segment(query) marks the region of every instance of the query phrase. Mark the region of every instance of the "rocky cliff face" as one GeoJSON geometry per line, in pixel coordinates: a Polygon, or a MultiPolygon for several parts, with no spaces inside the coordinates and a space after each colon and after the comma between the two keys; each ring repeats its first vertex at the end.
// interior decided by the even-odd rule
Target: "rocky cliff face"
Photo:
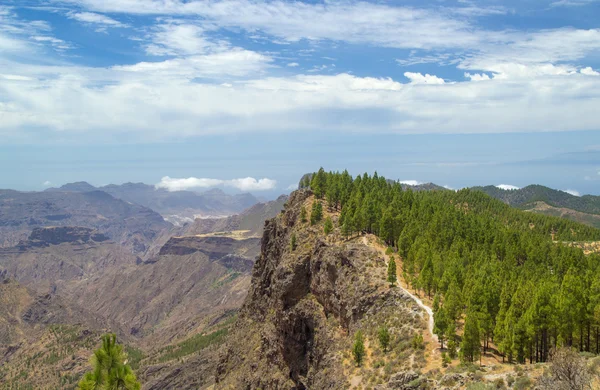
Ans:
{"type": "MultiPolygon", "coordinates": [[[[216,388],[271,389],[350,389],[355,373],[347,361],[353,333],[360,328],[368,335],[373,334],[378,325],[385,323],[390,325],[397,341],[410,339],[416,331],[420,332],[424,325],[419,311],[412,300],[399,289],[391,289],[385,281],[386,264],[376,251],[363,244],[360,239],[345,241],[335,237],[324,237],[320,226],[311,227],[299,220],[299,213],[303,204],[308,210],[313,198],[308,190],[301,190],[293,194],[284,213],[268,222],[265,227],[260,255],[254,267],[251,287],[232,335],[221,356],[216,375],[216,388]],[[290,245],[291,234],[296,234],[297,246],[293,251],[290,245]]],[[[405,358],[394,361],[397,368],[410,368],[415,361],[414,352],[407,347],[405,358]]],[[[371,344],[376,343],[374,335],[371,344]]]]}
{"type": "Polygon", "coordinates": [[[56,227],[34,228],[28,240],[20,242],[17,246],[19,249],[24,250],[31,247],[43,247],[53,245],[58,245],[64,243],[82,243],[103,242],[108,240],[108,237],[101,233],[93,229],[81,227],[62,226],[64,227],[56,227]]]}

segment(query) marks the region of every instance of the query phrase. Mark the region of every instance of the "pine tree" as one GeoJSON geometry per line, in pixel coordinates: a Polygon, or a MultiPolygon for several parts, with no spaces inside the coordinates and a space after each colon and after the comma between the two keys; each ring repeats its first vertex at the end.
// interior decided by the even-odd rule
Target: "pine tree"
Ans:
{"type": "Polygon", "coordinates": [[[329,235],[333,230],[333,225],[332,221],[330,217],[328,217],[325,219],[324,228],[324,233],[325,235],[329,235]]]}
{"type": "Polygon", "coordinates": [[[325,172],[322,166],[317,173],[313,175],[313,178],[310,186],[313,192],[318,199],[322,199],[326,191],[327,177],[325,172]]]}
{"type": "Polygon", "coordinates": [[[378,329],[378,338],[383,352],[386,352],[388,347],[390,343],[390,335],[389,330],[387,326],[383,326],[378,329]]]}
{"type": "Polygon", "coordinates": [[[454,280],[450,285],[445,297],[444,305],[448,314],[448,318],[452,321],[457,321],[461,314],[463,305],[462,302],[462,295],[459,288],[457,283],[454,280]]]}
{"type": "Polygon", "coordinates": [[[354,346],[353,344],[352,352],[354,359],[357,365],[360,366],[362,363],[364,359],[365,354],[366,354],[364,342],[364,338],[362,333],[360,330],[356,332],[355,337],[354,346]]]}
{"type": "Polygon", "coordinates": [[[303,223],[307,222],[307,212],[305,206],[302,206],[301,209],[300,218],[302,223],[303,223]]]}
{"type": "Polygon", "coordinates": [[[79,390],[96,390],[100,389],[115,390],[140,390],[141,386],[132,370],[130,366],[124,363],[126,359],[126,355],[123,351],[123,346],[116,343],[116,335],[112,334],[107,334],[102,337],[102,347],[95,351],[91,359],[93,367],[93,371],[86,373],[83,378],[79,383],[79,390]]]}
{"type": "Polygon", "coordinates": [[[311,225],[314,225],[322,220],[322,205],[320,201],[316,201],[312,203],[311,218],[311,225]]]}
{"type": "Polygon", "coordinates": [[[393,256],[391,256],[388,264],[387,275],[387,281],[391,284],[389,285],[394,285],[397,281],[397,274],[396,276],[397,271],[396,267],[396,263],[393,256]]]}
{"type": "Polygon", "coordinates": [[[444,341],[448,328],[449,322],[447,314],[445,309],[442,307],[434,313],[434,332],[438,337],[442,350],[444,347],[444,341]]]}
{"type": "Polygon", "coordinates": [[[342,235],[347,239],[352,233],[351,224],[352,223],[347,220],[343,223],[342,228],[342,235]]]}
{"type": "Polygon", "coordinates": [[[457,357],[457,353],[456,330],[455,323],[451,322],[448,325],[446,332],[445,338],[447,339],[447,345],[448,355],[453,359],[457,357]]]}
{"type": "Polygon", "coordinates": [[[461,343],[460,355],[462,362],[474,362],[480,355],[480,336],[479,325],[476,316],[470,313],[469,313],[465,320],[463,339],[461,343]]]}

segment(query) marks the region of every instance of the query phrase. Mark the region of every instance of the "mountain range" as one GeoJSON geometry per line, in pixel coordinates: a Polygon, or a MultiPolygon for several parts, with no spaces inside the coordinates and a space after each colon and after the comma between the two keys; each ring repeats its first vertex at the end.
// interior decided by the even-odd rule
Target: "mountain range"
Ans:
{"type": "Polygon", "coordinates": [[[238,213],[259,202],[257,198],[251,194],[245,193],[230,195],[219,189],[212,189],[201,193],[190,191],[171,191],[142,183],[127,183],[119,185],[112,184],[100,187],[95,187],[86,182],[67,183],[59,188],[49,188],[44,192],[83,192],[102,191],[122,200],[152,209],[163,216],[168,221],[175,224],[191,223],[196,217],[225,216],[238,213]]]}
{"type": "MultiPolygon", "coordinates": [[[[139,183],[98,187],[81,182],[39,192],[0,190],[0,382],[14,387],[74,389],[102,332],[116,331],[146,389],[197,389],[216,385],[220,388],[287,386],[322,388],[359,380],[360,374],[347,367],[340,371],[337,355],[348,348],[348,331],[364,323],[375,324],[395,312],[393,326],[405,330],[403,358],[412,359],[414,367],[423,368],[424,353],[404,345],[424,328],[417,305],[406,294],[390,290],[379,275],[386,270],[374,238],[360,237],[345,243],[339,226],[332,236],[324,237],[321,228],[300,221],[302,206],[309,211],[314,197],[310,190],[303,189],[263,204],[251,195],[228,195],[217,189],[198,194],[190,191],[170,192],[139,183]],[[196,213],[228,217],[191,219],[196,213]],[[167,221],[169,213],[183,217],[173,224],[167,221]]],[[[578,197],[542,186],[531,186],[515,191],[489,186],[472,188],[522,210],[558,216],[594,225],[600,218],[600,197],[578,197]]],[[[403,187],[415,191],[449,191],[430,183],[403,187]]],[[[325,212],[337,226],[340,216],[334,209],[325,212]]]]}

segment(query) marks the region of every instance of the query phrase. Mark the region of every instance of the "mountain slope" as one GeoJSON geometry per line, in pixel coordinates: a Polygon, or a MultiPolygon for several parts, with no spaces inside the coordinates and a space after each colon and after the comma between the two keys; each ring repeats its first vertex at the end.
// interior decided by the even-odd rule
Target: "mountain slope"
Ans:
{"type": "Polygon", "coordinates": [[[521,189],[511,190],[504,190],[495,186],[473,187],[473,190],[481,191],[514,207],[544,215],[555,216],[568,219],[594,227],[600,228],[600,196],[586,195],[579,197],[560,190],[556,190],[540,185],[531,185],[521,189]]]}
{"type": "Polygon", "coordinates": [[[189,225],[185,230],[185,235],[197,235],[221,232],[243,231],[245,237],[261,237],[265,221],[274,217],[283,210],[285,204],[289,196],[283,195],[273,201],[262,203],[258,203],[238,214],[225,218],[200,218],[195,220],[193,224],[189,225]]]}
{"type": "Polygon", "coordinates": [[[201,193],[190,191],[171,191],[142,183],[126,183],[119,185],[111,184],[97,188],[85,182],[79,182],[66,184],[58,188],[47,189],[46,192],[87,192],[98,190],[105,192],[118,199],[137,204],[151,209],[159,213],[169,221],[175,224],[181,224],[192,221],[197,215],[208,216],[220,216],[236,214],[259,202],[258,199],[249,193],[230,195],[219,189],[214,189],[201,193]]]}
{"type": "Polygon", "coordinates": [[[575,196],[564,191],[556,190],[540,185],[530,185],[521,189],[511,190],[504,190],[494,186],[474,187],[471,189],[481,191],[512,206],[524,208],[536,202],[543,202],[553,207],[566,208],[589,214],[596,214],[600,215],[600,196],[587,195],[581,196],[575,196]]]}
{"type": "Polygon", "coordinates": [[[118,243],[126,247],[132,252],[141,254],[146,251],[153,240],[163,232],[172,228],[171,224],[167,222],[157,213],[148,208],[117,199],[103,191],[81,192],[21,192],[9,190],[0,190],[0,247],[8,247],[16,245],[20,240],[25,240],[34,228],[39,227],[62,226],[78,226],[96,229],[118,243]]]}

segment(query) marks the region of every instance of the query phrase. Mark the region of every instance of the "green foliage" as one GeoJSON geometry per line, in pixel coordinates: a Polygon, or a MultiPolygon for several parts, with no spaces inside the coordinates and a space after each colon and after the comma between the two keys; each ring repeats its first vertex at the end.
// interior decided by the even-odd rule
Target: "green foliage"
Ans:
{"type": "Polygon", "coordinates": [[[303,223],[307,222],[307,212],[305,206],[302,206],[301,209],[300,218],[302,223],[303,223]]]}
{"type": "Polygon", "coordinates": [[[173,360],[195,353],[212,345],[221,343],[224,340],[228,333],[228,328],[226,327],[208,334],[197,334],[173,346],[168,346],[160,350],[161,354],[158,360],[162,363],[173,360]]]}
{"type": "Polygon", "coordinates": [[[387,275],[387,281],[391,284],[389,285],[394,285],[397,281],[397,274],[396,276],[397,271],[395,259],[391,256],[388,264],[387,275]]]}
{"type": "Polygon", "coordinates": [[[451,357],[449,356],[447,352],[442,352],[441,357],[442,359],[442,363],[443,367],[447,367],[452,361],[451,357]]]}
{"type": "Polygon", "coordinates": [[[434,313],[434,332],[438,337],[442,350],[444,347],[444,342],[449,325],[449,321],[448,316],[444,307],[440,307],[438,311],[434,313]]]}
{"type": "Polygon", "coordinates": [[[458,354],[457,353],[456,330],[455,324],[453,322],[449,322],[446,330],[445,339],[448,340],[447,345],[447,347],[448,355],[453,359],[457,358],[458,354]]]}
{"type": "Polygon", "coordinates": [[[297,238],[295,233],[292,233],[290,241],[290,249],[291,251],[295,251],[297,244],[297,238]]]}
{"type": "Polygon", "coordinates": [[[412,340],[411,343],[412,348],[416,350],[421,350],[425,349],[424,339],[423,338],[422,334],[419,333],[415,335],[412,340]]]}
{"type": "MultiPolygon", "coordinates": [[[[348,173],[326,173],[322,169],[312,177],[311,186],[317,198],[327,197],[328,206],[341,209],[339,223],[343,237],[348,238],[357,232],[376,234],[390,247],[396,247],[402,262],[403,277],[413,287],[438,296],[438,307],[443,306],[450,328],[463,318],[467,311],[478,326],[479,340],[485,349],[491,339],[508,359],[523,362],[527,359],[546,362],[551,345],[572,345],[581,350],[599,353],[600,335],[600,255],[585,256],[581,249],[553,242],[553,238],[560,242],[600,240],[600,230],[564,219],[524,212],[509,206],[479,191],[466,189],[458,191],[404,191],[399,183],[389,181],[376,174],[359,176],[353,179],[348,173]]],[[[440,328],[440,334],[450,344],[452,340],[440,328]]]]}
{"type": "Polygon", "coordinates": [[[381,326],[378,330],[378,339],[380,343],[380,345],[383,351],[386,352],[389,346],[391,338],[388,327],[384,325],[385,326],[381,326]]]}
{"type": "Polygon", "coordinates": [[[325,219],[324,228],[324,233],[325,235],[329,235],[333,230],[333,223],[330,217],[328,217],[325,219]]]}
{"type": "Polygon", "coordinates": [[[322,199],[325,194],[326,190],[327,180],[327,176],[323,168],[321,167],[318,172],[314,174],[310,185],[312,190],[314,194],[318,199],[322,199]]]}
{"type": "Polygon", "coordinates": [[[314,225],[322,220],[323,213],[321,201],[316,201],[312,203],[311,216],[311,225],[314,225]]]}
{"type": "Polygon", "coordinates": [[[476,317],[470,314],[471,315],[467,315],[465,322],[463,338],[461,344],[460,355],[461,361],[471,363],[479,357],[481,352],[480,349],[480,339],[479,324],[476,317]]]}
{"type": "Polygon", "coordinates": [[[362,363],[364,359],[366,352],[364,344],[364,338],[362,333],[359,329],[359,331],[357,331],[355,335],[355,339],[352,350],[352,354],[355,361],[359,367],[362,363]]]}
{"type": "Polygon", "coordinates": [[[386,249],[385,254],[388,255],[388,256],[393,254],[394,252],[391,246],[390,248],[389,245],[386,249]]]}
{"type": "Polygon", "coordinates": [[[79,383],[79,390],[95,390],[99,389],[106,390],[117,390],[121,389],[128,390],[140,390],[141,386],[131,368],[125,361],[127,357],[123,350],[123,346],[116,343],[116,335],[112,334],[103,335],[102,342],[102,347],[95,351],[91,359],[93,369],[91,372],[87,372],[79,383]]]}

